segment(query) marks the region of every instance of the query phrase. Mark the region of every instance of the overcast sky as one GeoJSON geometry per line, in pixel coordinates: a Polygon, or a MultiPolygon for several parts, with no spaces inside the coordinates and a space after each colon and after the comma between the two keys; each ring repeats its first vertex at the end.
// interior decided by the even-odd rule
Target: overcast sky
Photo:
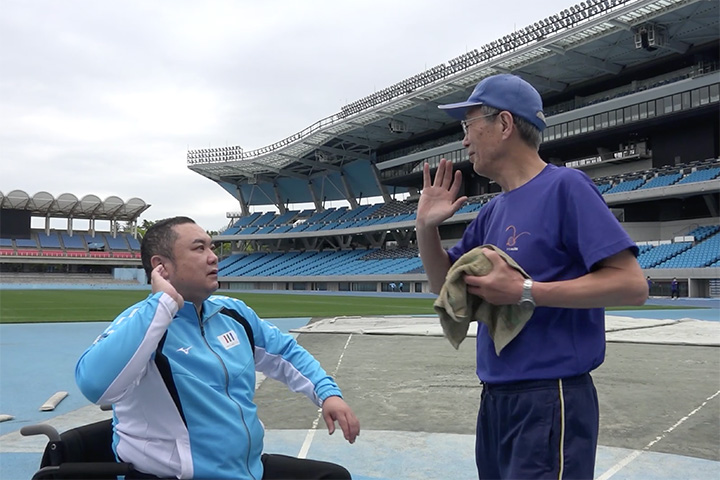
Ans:
{"type": "Polygon", "coordinates": [[[140,218],[154,220],[176,215],[189,215],[209,231],[226,227],[225,212],[240,210],[237,201],[216,184],[186,168],[187,149],[239,145],[248,151],[280,140],[338,111],[345,105],[578,3],[564,0],[508,0],[500,2],[481,0],[346,0],[125,1],[71,0],[3,0],[0,18],[0,190],[5,194],[18,188],[32,195],[44,190],[56,197],[65,192],[81,197],[92,193],[104,199],[112,194],[126,200],[137,196],[152,205],[140,218]]]}

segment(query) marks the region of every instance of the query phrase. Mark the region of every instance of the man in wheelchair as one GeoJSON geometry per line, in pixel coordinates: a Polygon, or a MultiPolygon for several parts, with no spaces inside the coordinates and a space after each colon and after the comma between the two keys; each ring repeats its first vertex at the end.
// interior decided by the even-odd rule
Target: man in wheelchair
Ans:
{"type": "Polygon", "coordinates": [[[343,399],[339,388],[314,357],[293,339],[262,319],[241,300],[212,294],[218,287],[218,259],[211,247],[211,239],[204,230],[188,217],[175,217],[157,222],[146,232],[141,245],[142,262],[151,283],[152,293],[145,299],[122,312],[82,355],[76,366],[76,382],[83,393],[92,403],[113,405],[113,449],[118,460],[132,464],[134,471],[125,478],[198,478],[271,479],[350,479],[350,474],[343,467],[331,463],[263,453],[263,430],[254,401],[256,370],[287,385],[293,391],[303,393],[321,408],[329,433],[333,433],[337,421],[347,442],[353,443],[360,431],[359,421],[343,399]]]}

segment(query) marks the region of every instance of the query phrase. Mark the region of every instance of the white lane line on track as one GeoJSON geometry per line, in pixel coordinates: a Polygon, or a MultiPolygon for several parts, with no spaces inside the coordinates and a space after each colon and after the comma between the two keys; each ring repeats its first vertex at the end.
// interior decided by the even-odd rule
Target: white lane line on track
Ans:
{"type": "Polygon", "coordinates": [[[709,397],[700,405],[663,432],[660,436],[657,437],[642,449],[633,452],[624,458],[600,476],[595,479],[597,480],[608,480],[626,466],[642,454],[650,449],[654,445],[666,437],[671,432],[704,407],[707,403],[720,394],[720,390],[709,397]]]}
{"type": "MultiPolygon", "coordinates": [[[[311,427],[308,432],[299,452],[297,457],[302,459],[306,458],[308,452],[314,438],[317,427],[322,417],[322,410],[321,407],[318,411],[318,415],[313,422],[311,427]]],[[[340,355],[335,368],[331,376],[335,378],[339,369],[346,350],[351,340],[353,334],[350,334],[340,355]]]]}

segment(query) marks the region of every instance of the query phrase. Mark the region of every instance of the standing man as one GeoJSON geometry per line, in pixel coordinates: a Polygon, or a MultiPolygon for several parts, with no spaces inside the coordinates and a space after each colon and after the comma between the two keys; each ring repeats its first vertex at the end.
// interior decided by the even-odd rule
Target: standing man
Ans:
{"type": "Polygon", "coordinates": [[[649,291],[636,257],[638,249],[614,217],[589,177],[577,170],[549,165],[537,154],[545,124],[541,97],[532,86],[517,76],[503,74],[487,78],[479,83],[466,102],[439,106],[461,122],[465,134],[463,142],[475,172],[494,181],[503,191],[484,206],[454,247],[444,251],[437,227],[456,212],[467,198],[458,196],[462,178],[459,170],[453,175],[451,163],[442,159],[431,184],[429,164],[424,166],[422,194],[418,205],[416,229],[420,254],[433,292],[439,293],[451,265],[465,253],[482,244],[495,244],[515,260],[532,278],[527,280],[491,249],[484,250],[494,269],[486,276],[465,276],[468,292],[496,305],[522,304],[535,309],[532,317],[514,340],[497,355],[486,326],[480,323],[477,336],[477,374],[483,385],[476,437],[476,462],[480,479],[560,478],[593,479],[599,420],[597,394],[589,373],[603,362],[605,351],[604,306],[643,304],[649,291]]]}
{"type": "Polygon", "coordinates": [[[679,286],[678,281],[676,277],[673,277],[672,281],[671,282],[671,299],[678,299],[679,297],[679,286]]]}
{"type": "Polygon", "coordinates": [[[359,433],[359,422],[341,396],[340,389],[315,359],[289,336],[261,319],[242,301],[227,296],[211,296],[218,287],[218,259],[211,247],[211,237],[188,217],[176,217],[157,222],[146,232],[141,245],[142,262],[152,286],[152,294],[146,299],[126,309],[82,355],[76,367],[76,380],[83,394],[93,403],[113,403],[114,449],[119,460],[134,464],[136,478],[328,479],[351,479],[347,470],[335,464],[262,453],[264,432],[254,402],[256,370],[283,382],[293,391],[303,393],[320,407],[330,435],[338,422],[347,441],[353,443],[359,433]]]}

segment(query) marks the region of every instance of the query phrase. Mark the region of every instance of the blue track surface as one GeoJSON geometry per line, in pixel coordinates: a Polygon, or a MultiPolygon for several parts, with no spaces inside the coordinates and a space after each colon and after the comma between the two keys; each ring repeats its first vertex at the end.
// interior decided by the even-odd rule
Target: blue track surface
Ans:
{"type": "MultiPolygon", "coordinates": [[[[0,412],[15,415],[14,421],[0,423],[0,435],[16,431],[24,425],[45,421],[56,416],[70,413],[89,404],[75,386],[73,371],[76,360],[85,349],[108,324],[103,323],[76,323],[0,325],[0,412]],[[69,391],[69,396],[52,412],[39,412],[38,407],[54,393],[61,390],[69,391]]],[[[361,440],[350,446],[324,434],[316,435],[308,454],[341,462],[352,471],[356,480],[400,480],[406,478],[436,479],[445,478],[473,478],[474,462],[472,457],[474,436],[417,432],[364,431],[361,440]]],[[[637,456],[633,461],[613,474],[612,478],[618,480],[713,478],[720,472],[720,462],[658,453],[599,446],[595,477],[608,478],[606,474],[630,456],[637,456]]],[[[698,303],[715,308],[703,309],[612,311],[612,315],[652,318],[692,318],[717,321],[720,314],[715,302],[674,302],[675,306],[694,306],[698,303]]],[[[4,438],[0,436],[0,479],[29,478],[36,469],[40,458],[40,453],[10,453],[5,449],[4,438]]],[[[307,435],[306,430],[268,430],[266,438],[267,451],[297,455],[307,435]]],[[[307,324],[307,317],[272,320],[283,332],[307,324]]]]}

